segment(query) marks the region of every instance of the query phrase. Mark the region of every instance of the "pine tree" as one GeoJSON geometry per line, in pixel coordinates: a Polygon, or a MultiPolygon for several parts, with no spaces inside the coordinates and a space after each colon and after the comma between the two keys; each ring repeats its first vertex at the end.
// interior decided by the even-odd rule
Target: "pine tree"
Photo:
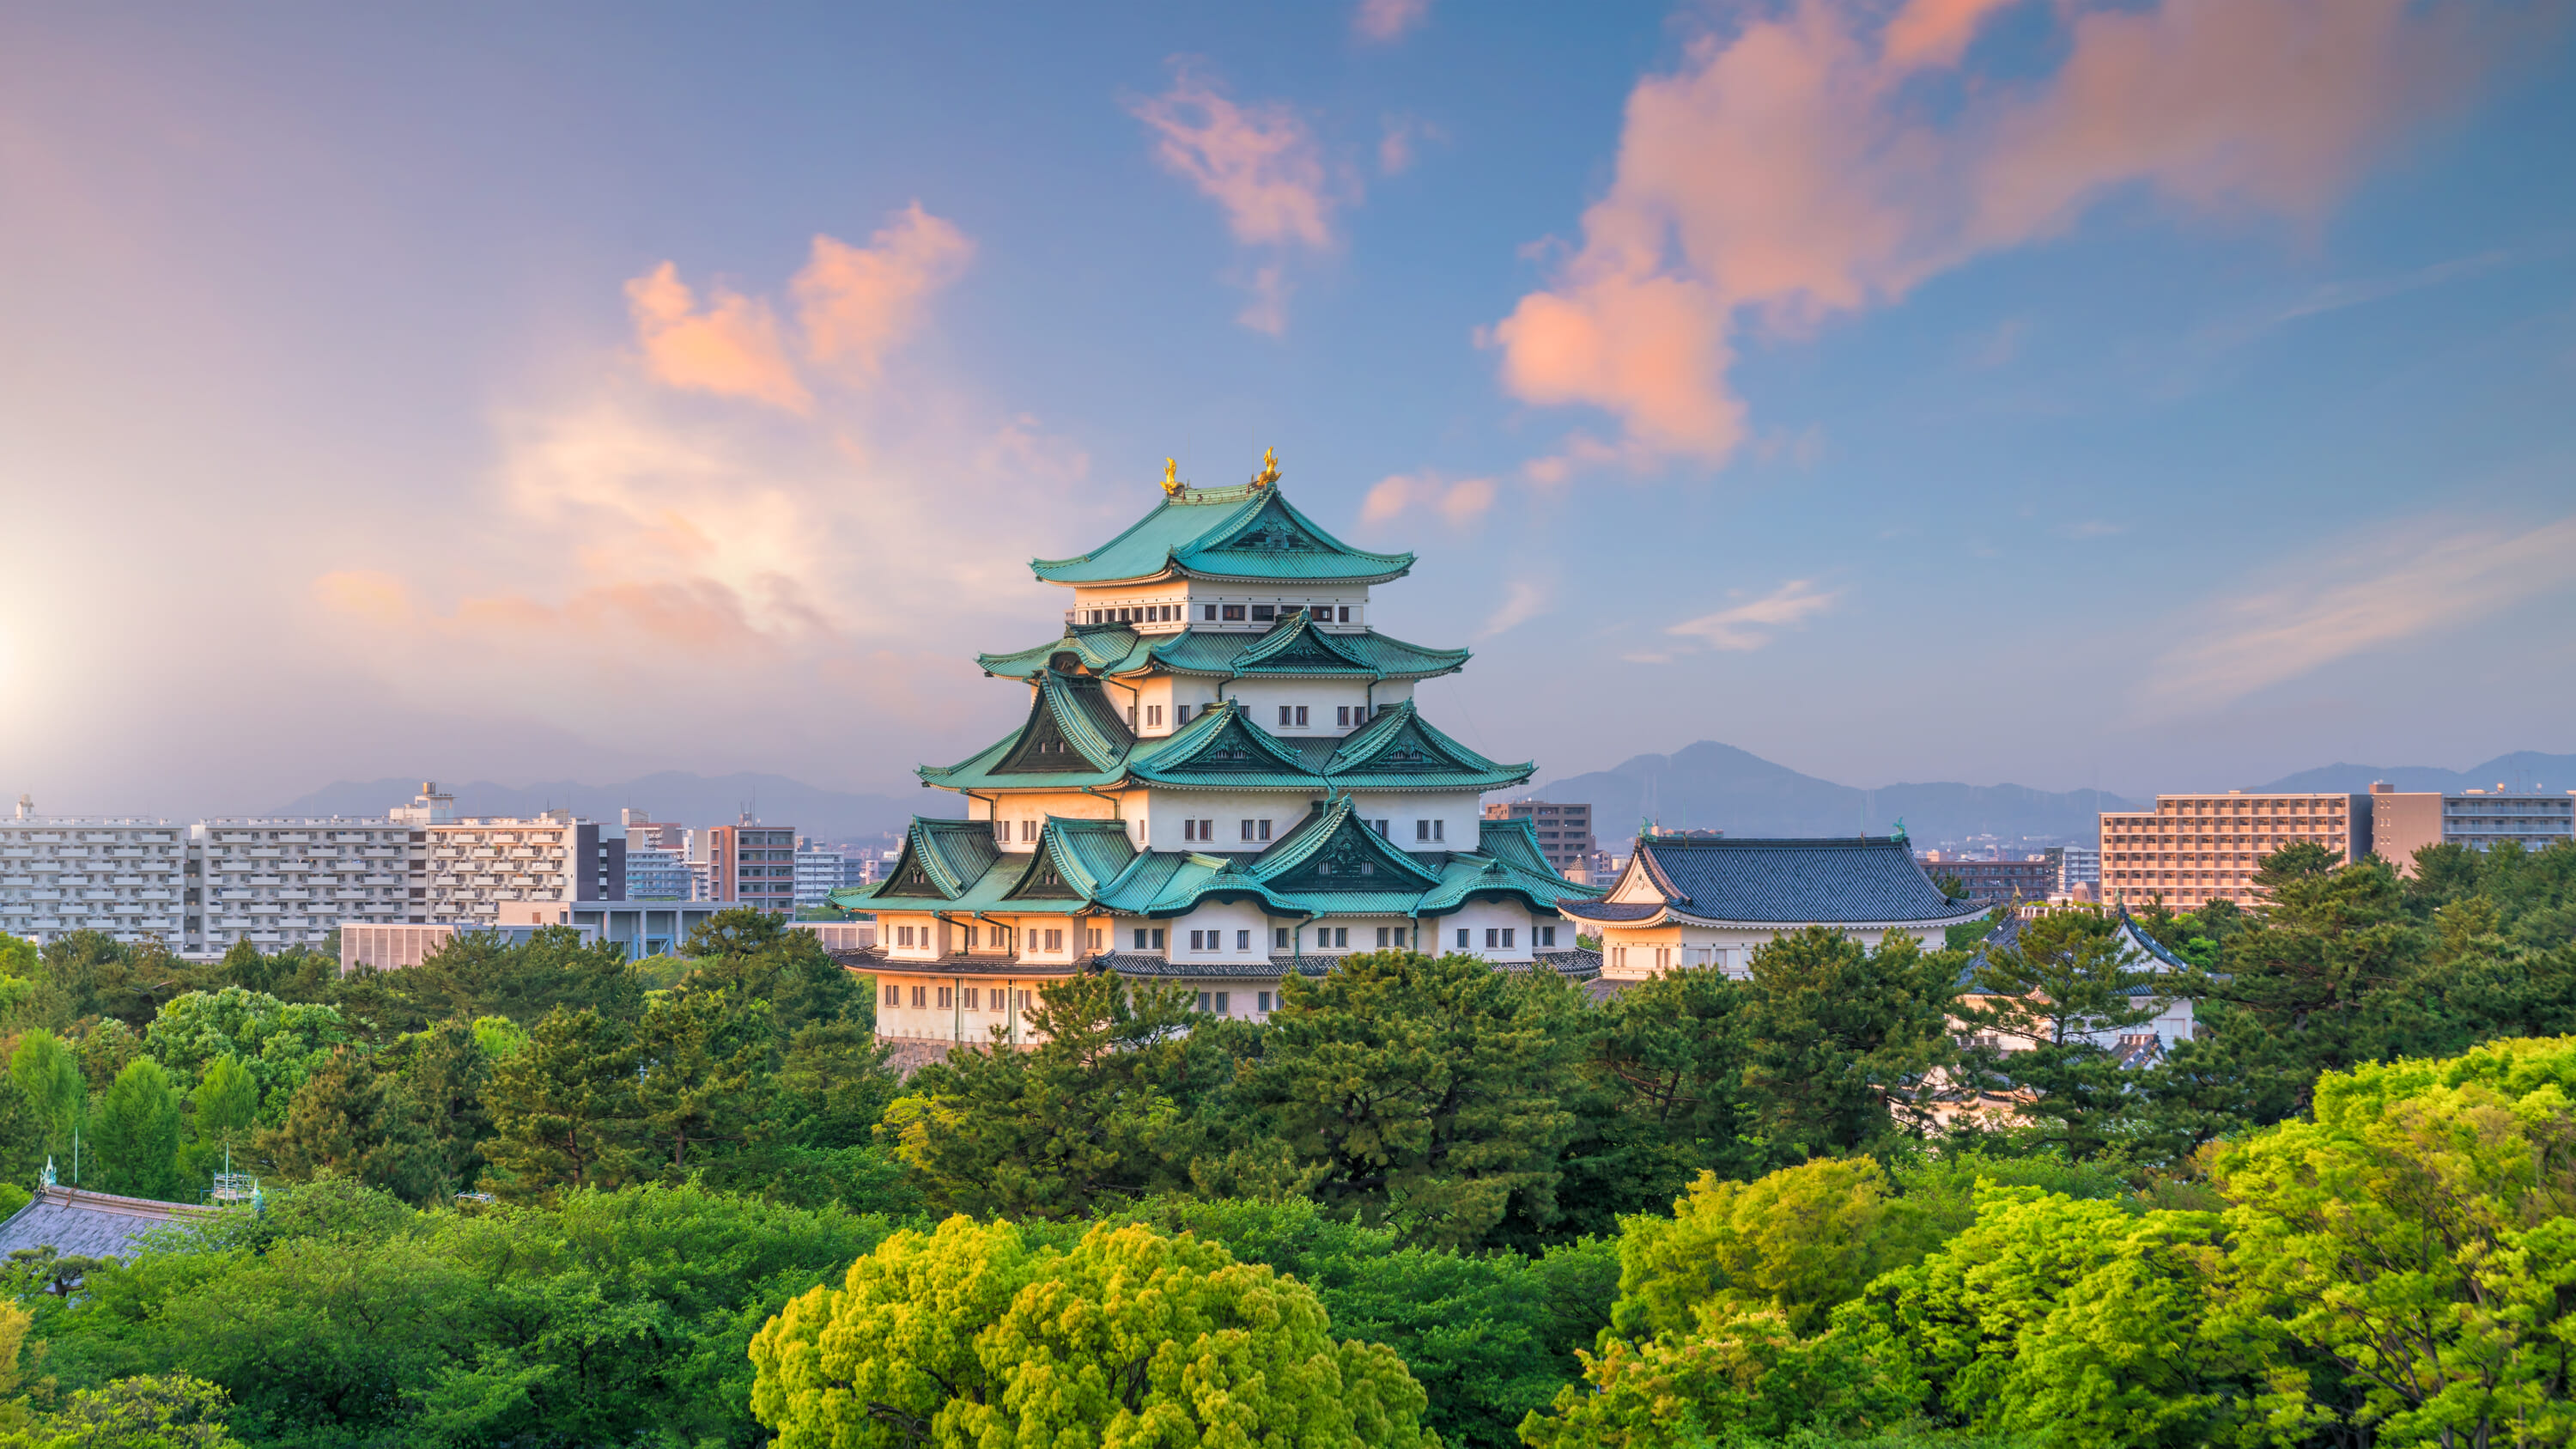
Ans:
{"type": "Polygon", "coordinates": [[[515,1199],[545,1199],[564,1188],[615,1187],[634,1175],[633,1153],[625,1144],[636,1128],[635,1053],[631,1029],[595,1010],[570,1011],[559,1006],[538,1023],[525,1047],[495,1069],[487,1096],[496,1134],[485,1146],[485,1157],[502,1174],[497,1190],[515,1199]]]}

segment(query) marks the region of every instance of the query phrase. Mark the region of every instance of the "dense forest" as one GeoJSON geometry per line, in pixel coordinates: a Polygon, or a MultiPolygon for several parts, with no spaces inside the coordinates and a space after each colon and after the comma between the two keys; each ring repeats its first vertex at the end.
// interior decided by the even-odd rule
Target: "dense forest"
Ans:
{"type": "Polygon", "coordinates": [[[123,1264],[24,1252],[0,1266],[0,1444],[93,1445],[1805,1445],[2565,1444],[2576,1431],[2568,1378],[2576,1315],[2576,846],[2535,853],[2431,848],[2408,875],[2294,846],[2264,864],[2265,909],[2138,916],[2191,970],[2146,978],[2099,914],[2069,910],[1933,951],[1804,933],[1757,952],[1747,981],[1683,970],[1593,1002],[1578,984],[1462,958],[1376,952],[1287,985],[1267,1022],[1205,1017],[1183,993],[1078,975],[1042,994],[1035,1051],[964,1051],[898,1080],[873,1038],[871,982],[759,915],[721,915],[675,960],[638,968],[564,930],[512,948],[466,937],[418,968],[340,975],[326,956],[241,950],[204,966],[92,936],[0,945],[0,1207],[21,1203],[47,1161],[85,1188],[193,1203],[224,1164],[262,1176],[261,1201],[160,1235],[123,1264]],[[2194,999],[2199,1034],[2144,1066],[2108,1047],[2172,992],[2194,999]]]}

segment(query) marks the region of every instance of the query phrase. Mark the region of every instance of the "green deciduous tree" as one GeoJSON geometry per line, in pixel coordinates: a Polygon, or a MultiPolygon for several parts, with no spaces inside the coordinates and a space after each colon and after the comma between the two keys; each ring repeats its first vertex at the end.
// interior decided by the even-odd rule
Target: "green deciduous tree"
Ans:
{"type": "Polygon", "coordinates": [[[177,1159],[182,1137],[182,1096],[166,1070],[155,1060],[143,1056],[128,1063],[91,1111],[87,1147],[93,1164],[85,1173],[85,1186],[123,1195],[174,1200],[194,1200],[179,1180],[177,1159]]]}
{"type": "Polygon", "coordinates": [[[1556,1200],[1563,1153],[1578,1125],[1558,1096],[1582,1051],[1579,993],[1550,972],[1505,973],[1476,957],[1390,951],[1347,955],[1321,979],[1288,978],[1273,1014],[1251,1090],[1265,1127],[1310,1174],[1311,1189],[1329,1209],[1396,1224],[1412,1241],[1458,1246],[1547,1229],[1561,1216],[1556,1200]]]}
{"type": "Polygon", "coordinates": [[[88,1088],[76,1054],[48,1031],[38,1027],[23,1035],[10,1056],[9,1075],[23,1093],[46,1134],[47,1150],[53,1155],[67,1157],[71,1149],[73,1132],[81,1116],[88,1088]]]}
{"type": "Polygon", "coordinates": [[[1911,1263],[1929,1246],[1927,1222],[1918,1205],[1894,1196],[1888,1174],[1869,1158],[1818,1161],[1772,1173],[1752,1183],[1724,1182],[1707,1173],[1673,1204],[1673,1216],[1631,1218],[1619,1241],[1621,1276],[1612,1324],[1619,1335],[1639,1340],[1661,1335],[1686,1336],[1703,1324],[1753,1313],[1773,1313],[1795,1334],[1819,1332],[1832,1308],[1855,1297],[1880,1273],[1911,1263]]]}
{"type": "Polygon", "coordinates": [[[337,1010],[327,1005],[286,1002],[262,992],[231,985],[214,992],[188,992],[167,1003],[145,1030],[145,1049],[184,1080],[194,1081],[210,1062],[230,1054],[257,1080],[263,1097],[288,1096],[351,1035],[337,1010]]]}
{"type": "Polygon", "coordinates": [[[980,1225],[957,1216],[931,1234],[899,1233],[852,1267],[840,1289],[818,1288],[793,1301],[752,1340],[754,1414],[789,1444],[1027,1449],[1074,1443],[1156,1445],[1171,1449],[1270,1442],[1317,1446],[1412,1446],[1433,1442],[1419,1425],[1426,1398],[1395,1354],[1380,1346],[1332,1340],[1330,1322],[1311,1289],[1190,1237],[1171,1238],[1141,1226],[1097,1225],[1068,1250],[1031,1247],[1009,1222],[980,1225]]]}
{"type": "Polygon", "coordinates": [[[2214,1174],[2228,1199],[2239,1317],[2250,1323],[2275,1323],[2331,1360],[2317,1391],[2330,1397],[2338,1375],[2360,1398],[2337,1416],[2378,1444],[2564,1443],[2576,1435],[2576,1383],[2570,1383],[2571,1346],[2576,1340],[2576,1039],[2499,1041],[2450,1060],[2367,1065],[2319,1080],[2313,1121],[2290,1122],[2222,1150],[2214,1174]]]}

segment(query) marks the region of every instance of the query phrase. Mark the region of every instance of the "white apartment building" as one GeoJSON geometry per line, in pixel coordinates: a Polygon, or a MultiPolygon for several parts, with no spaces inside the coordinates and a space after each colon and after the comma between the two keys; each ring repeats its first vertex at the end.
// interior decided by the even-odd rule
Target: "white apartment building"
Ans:
{"type": "Polygon", "coordinates": [[[188,850],[187,830],[164,819],[116,817],[51,817],[36,815],[32,799],[22,795],[11,818],[0,819],[0,930],[44,944],[77,930],[96,930],[128,943],[157,939],[177,950],[185,941],[188,850]]]}
{"type": "Polygon", "coordinates": [[[862,884],[859,858],[845,851],[818,846],[808,837],[799,839],[794,854],[794,906],[799,911],[819,908],[827,904],[831,892],[844,887],[862,884]]]}
{"type": "Polygon", "coordinates": [[[692,898],[692,878],[683,850],[637,845],[630,839],[626,852],[626,898],[632,900],[686,901],[692,898]]]}
{"type": "Polygon", "coordinates": [[[389,818],[410,827],[409,922],[494,928],[504,923],[505,906],[625,899],[627,842],[613,829],[604,833],[597,823],[576,820],[568,810],[547,811],[535,818],[457,816],[453,795],[426,781],[410,805],[389,811],[389,818]]]}
{"type": "Polygon", "coordinates": [[[244,939],[269,954],[289,946],[321,947],[332,932],[349,923],[398,924],[411,919],[412,830],[405,824],[383,818],[242,817],[206,819],[190,827],[185,951],[217,956],[244,939]]]}

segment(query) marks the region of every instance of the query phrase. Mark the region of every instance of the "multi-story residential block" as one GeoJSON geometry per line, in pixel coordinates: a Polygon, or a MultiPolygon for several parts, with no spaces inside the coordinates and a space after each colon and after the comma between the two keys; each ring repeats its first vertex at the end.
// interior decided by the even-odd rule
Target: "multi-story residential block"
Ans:
{"type": "Polygon", "coordinates": [[[685,856],[680,850],[635,845],[630,837],[625,853],[625,899],[683,901],[691,899],[691,876],[685,856]]]}
{"type": "Polygon", "coordinates": [[[2535,791],[2400,792],[2381,781],[2373,784],[2370,796],[2374,849],[2404,874],[2413,874],[2415,852],[2435,844],[2458,844],[2482,850],[2507,841],[2528,849],[2541,849],[2576,837],[2576,791],[2556,796],[2535,791]]]}
{"type": "Polygon", "coordinates": [[[548,811],[535,818],[459,817],[452,796],[426,781],[410,806],[394,808],[388,817],[411,827],[410,922],[447,923],[489,928],[500,924],[504,904],[618,900],[624,899],[626,840],[594,823],[578,820],[568,811],[548,811]]]}
{"type": "Polygon", "coordinates": [[[183,949],[186,937],[188,831],[166,820],[124,817],[53,817],[36,815],[32,799],[22,795],[13,817],[0,821],[0,931],[45,944],[74,931],[97,930],[129,943],[158,939],[174,950],[183,949]]]}
{"type": "Polygon", "coordinates": [[[1982,905],[2019,901],[2040,901],[2056,892],[2057,868],[2054,862],[2036,856],[2025,859],[1973,859],[1938,850],[1924,853],[1917,858],[1926,874],[1937,881],[1946,878],[1956,879],[1965,897],[1982,905]]]}
{"type": "Polygon", "coordinates": [[[358,923],[393,924],[410,920],[413,906],[413,828],[387,818],[241,817],[207,819],[191,826],[186,950],[217,956],[243,940],[266,953],[292,946],[322,948],[331,932],[358,923]]]}
{"type": "Polygon", "coordinates": [[[706,831],[709,898],[718,902],[789,915],[796,909],[796,833],[792,827],[766,826],[745,818],[737,825],[712,827],[706,831]]]}
{"type": "Polygon", "coordinates": [[[1484,818],[1498,820],[1530,820],[1543,855],[1550,865],[1561,873],[1581,867],[1594,848],[1591,805],[1527,800],[1485,804],[1484,818]]]}
{"type": "Polygon", "coordinates": [[[2098,889],[2101,883],[2101,855],[2098,849],[2074,845],[2048,847],[2038,854],[2051,864],[2055,879],[2054,891],[2055,895],[2071,897],[2082,894],[2084,886],[2098,889]]]}
{"type": "Polygon", "coordinates": [[[2105,901],[2143,903],[2160,897],[2169,908],[2190,909],[2224,898],[2244,908],[2257,902],[2253,878],[2262,857],[2301,840],[2321,846],[2348,863],[2372,852],[2373,818],[2369,795],[2337,793],[2228,793],[2159,795],[2152,811],[2103,812],[2100,817],[2102,891],[2105,901]]]}
{"type": "Polygon", "coordinates": [[[648,819],[645,812],[629,808],[620,810],[620,825],[630,848],[656,848],[687,854],[691,833],[685,825],[672,822],[658,822],[648,819]]]}

